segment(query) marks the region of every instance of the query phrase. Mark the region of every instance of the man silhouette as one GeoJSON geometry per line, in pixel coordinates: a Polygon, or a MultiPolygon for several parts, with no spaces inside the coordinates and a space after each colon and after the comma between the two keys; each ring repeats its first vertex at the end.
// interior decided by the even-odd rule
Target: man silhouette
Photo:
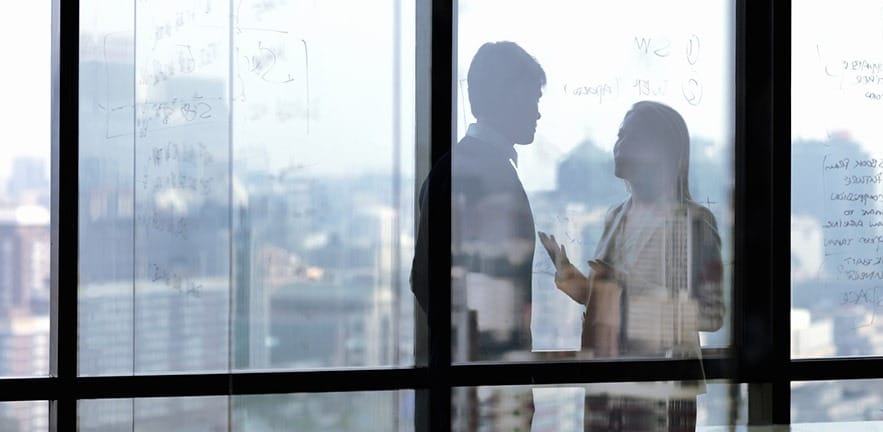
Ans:
{"type": "MultiPolygon", "coordinates": [[[[420,199],[421,214],[412,276],[412,289],[425,312],[428,303],[427,270],[429,264],[426,241],[429,227],[427,207],[430,200],[451,198],[452,308],[453,361],[459,361],[524,358],[531,350],[530,328],[532,263],[535,246],[535,227],[529,201],[517,173],[518,155],[513,146],[533,143],[539,114],[538,103],[547,77],[537,61],[514,42],[495,42],[482,45],[471,62],[467,78],[470,107],[476,121],[467,128],[466,135],[433,169],[421,188],[420,199]],[[450,168],[450,181],[445,180],[447,163],[450,168]]],[[[533,407],[530,390],[521,390],[503,397],[518,404],[518,418],[526,421],[528,429],[533,407]]]]}

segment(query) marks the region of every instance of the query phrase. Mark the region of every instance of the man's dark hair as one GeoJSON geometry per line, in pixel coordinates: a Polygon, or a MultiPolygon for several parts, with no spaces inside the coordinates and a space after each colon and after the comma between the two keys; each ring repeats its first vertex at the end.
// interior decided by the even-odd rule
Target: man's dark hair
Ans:
{"type": "Polygon", "coordinates": [[[467,76],[469,99],[472,113],[477,119],[483,114],[498,107],[503,94],[514,91],[521,91],[525,86],[534,84],[540,87],[546,85],[546,74],[536,59],[513,41],[487,42],[479,48],[472,61],[467,76]]]}

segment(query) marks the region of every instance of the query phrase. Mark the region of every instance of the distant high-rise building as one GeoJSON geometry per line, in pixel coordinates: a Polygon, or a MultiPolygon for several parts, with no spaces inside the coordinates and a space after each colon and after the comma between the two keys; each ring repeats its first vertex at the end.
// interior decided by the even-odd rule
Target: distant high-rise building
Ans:
{"type": "Polygon", "coordinates": [[[397,267],[399,247],[394,231],[397,227],[395,210],[388,208],[377,208],[376,213],[379,229],[379,247],[376,252],[374,277],[375,283],[372,291],[370,311],[366,316],[366,360],[369,365],[389,365],[398,363],[397,352],[397,332],[398,326],[397,317],[398,307],[396,295],[398,288],[397,280],[400,276],[397,267]]]}
{"type": "Polygon", "coordinates": [[[140,373],[167,372],[221,371],[229,368],[227,349],[229,337],[229,282],[222,278],[192,278],[160,270],[156,277],[126,281],[81,286],[80,303],[79,372],[85,375],[100,375],[118,373],[140,373]]]}
{"type": "Polygon", "coordinates": [[[49,182],[46,169],[46,162],[43,158],[35,157],[19,157],[12,160],[12,171],[7,181],[6,189],[7,193],[14,202],[21,202],[25,204],[35,204],[48,205],[48,198],[50,193],[49,182]]]}
{"type": "MultiPolygon", "coordinates": [[[[24,377],[35,376],[46,376],[49,370],[50,322],[48,315],[35,316],[25,312],[18,312],[5,316],[0,311],[0,376],[24,377]]],[[[11,419],[17,427],[11,430],[26,432],[38,432],[48,430],[48,403],[15,403],[12,407],[0,407],[0,419],[7,418],[11,419]]],[[[5,430],[6,424],[0,422],[0,429],[5,430]]]]}
{"type": "Polygon", "coordinates": [[[39,310],[33,312],[40,314],[48,314],[50,267],[50,253],[49,210],[35,206],[24,206],[13,209],[0,210],[0,318],[7,315],[10,310],[30,311],[32,307],[32,300],[36,301],[39,310]]]}

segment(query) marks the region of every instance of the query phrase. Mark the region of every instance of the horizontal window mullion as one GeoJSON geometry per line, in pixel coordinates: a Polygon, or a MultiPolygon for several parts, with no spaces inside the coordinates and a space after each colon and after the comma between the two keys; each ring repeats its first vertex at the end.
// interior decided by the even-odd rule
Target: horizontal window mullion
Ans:
{"type": "Polygon", "coordinates": [[[408,389],[428,387],[429,375],[427,368],[412,368],[408,369],[370,369],[298,372],[224,373],[156,375],[79,377],[72,380],[58,377],[0,379],[0,401],[37,400],[53,400],[62,397],[72,397],[79,399],[210,396],[281,393],[375,391],[408,389]]]}
{"type": "Polygon", "coordinates": [[[232,374],[233,394],[255,394],[278,393],[376,391],[427,388],[429,384],[429,368],[409,368],[401,369],[342,370],[331,371],[263,373],[257,372],[232,374]]]}
{"type": "Polygon", "coordinates": [[[880,378],[883,370],[883,358],[879,357],[858,358],[852,357],[844,358],[810,359],[791,360],[789,374],[792,382],[797,381],[809,381],[880,378]]]}
{"type": "Polygon", "coordinates": [[[217,374],[185,375],[150,375],[126,376],[82,377],[76,379],[75,392],[78,399],[130,398],[153,397],[169,397],[212,396],[225,395],[229,393],[229,374],[221,373],[217,374]]]}
{"type": "Polygon", "coordinates": [[[22,401],[51,400],[57,399],[62,392],[60,390],[64,384],[64,380],[56,377],[41,377],[37,378],[6,378],[0,379],[0,402],[22,401]]]}
{"type": "MultiPolygon", "coordinates": [[[[287,393],[375,391],[428,388],[431,383],[431,369],[423,367],[402,369],[362,369],[295,372],[264,372],[81,377],[72,380],[54,377],[0,379],[0,401],[28,400],[49,400],[72,396],[78,399],[205,396],[287,393]]],[[[450,368],[450,386],[543,385],[619,382],[695,380],[703,378],[703,370],[696,367],[696,360],[658,360],[620,360],[580,362],[570,361],[516,363],[482,363],[454,365],[450,368]]],[[[704,375],[705,379],[726,379],[738,381],[730,360],[722,358],[703,360],[704,375]]],[[[883,366],[883,360],[867,362],[867,367],[853,369],[867,372],[866,377],[873,377],[873,368],[883,366]]],[[[849,362],[843,362],[842,371],[850,370],[849,362]]]]}

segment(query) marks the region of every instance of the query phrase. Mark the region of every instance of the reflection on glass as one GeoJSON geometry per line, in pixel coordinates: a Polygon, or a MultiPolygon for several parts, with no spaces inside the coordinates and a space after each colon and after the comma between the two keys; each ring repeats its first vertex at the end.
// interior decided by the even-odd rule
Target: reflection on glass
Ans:
{"type": "Polygon", "coordinates": [[[86,0],[81,3],[81,26],[78,105],[80,166],[79,187],[79,318],[79,373],[86,375],[133,373],[133,339],[134,311],[133,283],[134,201],[133,135],[134,95],[133,90],[134,77],[133,4],[100,0],[86,0]]]}
{"type": "Polygon", "coordinates": [[[877,422],[877,425],[883,424],[883,411],[879,408],[883,402],[883,386],[881,380],[846,380],[840,381],[794,382],[791,386],[791,415],[792,423],[856,422],[877,422]]]}
{"type": "MultiPolygon", "coordinates": [[[[452,352],[454,361],[507,360],[577,356],[581,358],[640,356],[701,359],[701,345],[726,345],[732,221],[729,202],[732,185],[733,3],[684,2],[696,19],[671,13],[671,4],[637,0],[613,4],[533,3],[522,1],[460,2],[458,11],[457,143],[442,164],[451,164],[450,190],[444,190],[443,169],[431,171],[421,190],[421,237],[427,230],[426,205],[436,197],[451,198],[452,306],[452,352]],[[597,25],[585,26],[585,16],[604,17],[597,25]],[[505,9],[507,20],[495,19],[505,9]],[[572,30],[547,32],[550,27],[572,30]]],[[[519,427],[524,428],[540,407],[528,388],[489,388],[483,396],[468,388],[456,393],[454,406],[468,407],[483,397],[517,409],[519,427]]],[[[655,403],[675,398],[686,413],[677,423],[693,427],[697,397],[705,393],[705,383],[661,383],[633,393],[610,394],[627,402],[642,392],[655,395],[655,403]]],[[[415,282],[414,292],[423,306],[429,291],[415,282]]],[[[455,424],[471,424],[468,411],[456,411],[455,424]]],[[[424,272],[424,263],[416,260],[414,277],[424,272]]]]}
{"type": "Polygon", "coordinates": [[[714,216],[708,209],[692,200],[689,188],[689,134],[683,118],[672,108],[656,102],[643,101],[635,104],[624,118],[614,150],[615,175],[626,182],[630,195],[626,201],[610,209],[605,217],[604,228],[586,277],[568,260],[565,247],[552,236],[540,232],[540,237],[556,269],[554,277],[557,287],[575,301],[586,306],[582,336],[582,349],[604,357],[633,355],[701,358],[698,331],[717,331],[723,323],[722,270],[720,238],[714,216]]]}
{"type": "Polygon", "coordinates": [[[461,405],[454,403],[452,414],[456,422],[454,430],[503,430],[575,432],[580,431],[676,431],[711,430],[715,426],[730,426],[745,423],[747,410],[746,402],[747,386],[722,383],[709,383],[707,392],[696,399],[687,394],[667,394],[663,397],[654,391],[666,383],[617,383],[605,384],[577,385],[565,387],[481,387],[477,389],[454,389],[454,395],[471,390],[475,398],[461,405]],[[524,401],[515,397],[526,393],[531,394],[536,410],[531,414],[524,401]]]}
{"type": "MultiPolygon", "coordinates": [[[[625,115],[614,150],[615,175],[626,181],[630,194],[628,200],[612,208],[605,217],[604,228],[586,277],[569,261],[565,249],[554,237],[540,232],[540,237],[556,269],[554,277],[557,287],[575,301],[586,306],[582,335],[582,349],[600,357],[655,356],[675,358],[701,358],[698,331],[717,331],[723,320],[721,245],[714,216],[709,210],[693,201],[689,189],[689,135],[685,122],[675,110],[661,103],[641,101],[625,115]]],[[[595,408],[609,413],[607,426],[615,430],[652,430],[657,423],[658,407],[669,401],[668,423],[675,430],[692,430],[695,426],[695,397],[705,391],[703,382],[637,384],[621,393],[615,390],[600,400],[587,400],[586,415],[593,418],[595,408]]]]}
{"type": "Polygon", "coordinates": [[[414,391],[401,391],[399,392],[365,392],[279,395],[239,396],[233,398],[233,431],[248,431],[267,432],[281,430],[344,432],[406,432],[414,430],[414,391]]]}
{"type": "Polygon", "coordinates": [[[227,43],[230,6],[201,1],[161,1],[135,7],[134,40],[134,181],[134,372],[225,370],[228,365],[228,333],[230,284],[229,237],[230,175],[228,94],[230,49],[227,43]]]}
{"type": "Polygon", "coordinates": [[[78,402],[78,430],[85,432],[98,432],[128,430],[151,432],[178,431],[182,432],[217,431],[267,432],[285,430],[323,432],[408,432],[414,430],[414,393],[410,391],[394,392],[371,392],[265,395],[225,397],[211,397],[85,400],[78,402]]]}
{"type": "Polygon", "coordinates": [[[0,36],[3,51],[11,61],[0,73],[0,91],[8,98],[0,143],[0,377],[47,375],[49,371],[50,233],[50,166],[51,70],[50,65],[51,43],[51,2],[31,2],[0,18],[0,36]]]}
{"type": "MultiPolygon", "coordinates": [[[[531,297],[532,267],[535,245],[535,225],[528,198],[518,176],[515,144],[527,145],[533,142],[540,114],[538,108],[546,75],[541,65],[521,47],[511,42],[486,43],[478,50],[469,67],[470,98],[473,114],[479,119],[469,127],[467,134],[430,173],[421,190],[421,216],[417,242],[418,254],[412,270],[413,289],[424,311],[428,304],[428,258],[426,252],[430,219],[429,200],[451,199],[451,233],[452,275],[451,282],[453,343],[452,358],[456,361],[497,358],[531,352],[531,297]],[[447,173],[438,168],[442,163],[451,165],[449,184],[442,176],[447,173]]],[[[514,405],[529,418],[533,408],[531,392],[516,389],[513,394],[500,394],[495,397],[513,400],[514,405]]],[[[474,395],[462,391],[456,396],[460,406],[466,404],[474,395]]]]}
{"type": "Polygon", "coordinates": [[[547,76],[538,62],[519,46],[509,41],[482,45],[469,67],[470,95],[472,110],[478,121],[469,126],[466,137],[454,146],[451,157],[452,247],[452,312],[456,338],[454,358],[459,361],[478,358],[493,358],[509,353],[531,351],[530,327],[532,267],[535,245],[535,227],[530,204],[517,174],[517,154],[513,148],[514,144],[527,145],[533,142],[540,114],[537,108],[547,76]]]}
{"type": "Polygon", "coordinates": [[[95,432],[132,430],[133,414],[133,401],[130,399],[93,399],[78,401],[77,411],[78,415],[78,419],[77,429],[81,432],[95,432]]]}
{"type": "Polygon", "coordinates": [[[228,397],[214,397],[149,398],[143,399],[108,399],[86,400],[78,401],[78,430],[82,432],[98,432],[128,430],[151,432],[179,431],[184,432],[195,432],[199,431],[220,432],[228,431],[228,397]]]}
{"type": "Polygon", "coordinates": [[[414,154],[414,64],[413,7],[397,1],[370,5],[357,2],[344,8],[307,1],[218,3],[204,0],[164,1],[145,3],[90,0],[81,3],[80,158],[80,374],[107,374],[204,371],[247,369],[398,365],[411,363],[413,315],[410,297],[402,296],[413,236],[414,154]]]}
{"type": "Polygon", "coordinates": [[[881,12],[879,1],[851,0],[837,5],[803,2],[793,8],[792,44],[791,243],[791,282],[792,296],[791,353],[794,358],[883,354],[881,319],[877,319],[882,305],[880,243],[883,239],[883,203],[881,169],[883,162],[879,116],[883,95],[883,61],[879,54],[883,44],[880,38],[881,12]]]}
{"type": "Polygon", "coordinates": [[[29,401],[25,402],[4,402],[0,403],[0,430],[7,432],[36,432],[49,431],[49,418],[48,403],[44,401],[29,401]]]}
{"type": "MultiPolygon", "coordinates": [[[[574,5],[568,2],[463,2],[459,3],[457,114],[459,140],[451,153],[451,191],[440,190],[437,169],[424,184],[421,205],[432,196],[450,194],[452,202],[452,303],[453,355],[455,361],[530,359],[553,351],[577,353],[581,357],[655,356],[698,358],[701,346],[728,345],[727,321],[732,254],[730,196],[732,185],[733,4],[684,2],[698,20],[672,14],[668,4],[635,0],[623,3],[574,5]],[[604,17],[600,25],[584,26],[584,16],[604,17]],[[551,32],[539,30],[551,26],[573,31],[551,32]],[[507,10],[507,20],[494,20],[500,10],[507,10]]],[[[415,285],[418,300],[427,295],[415,285]]],[[[415,275],[422,267],[415,261],[415,275]]]]}

